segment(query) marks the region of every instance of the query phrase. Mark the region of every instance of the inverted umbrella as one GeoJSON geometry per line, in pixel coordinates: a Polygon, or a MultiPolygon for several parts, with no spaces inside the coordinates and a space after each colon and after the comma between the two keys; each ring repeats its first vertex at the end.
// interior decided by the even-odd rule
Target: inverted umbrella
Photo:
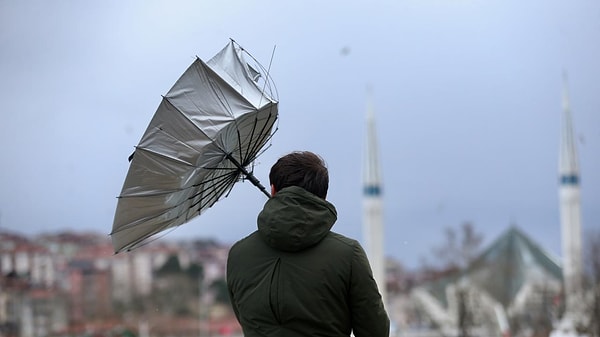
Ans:
{"type": "Polygon", "coordinates": [[[278,114],[278,103],[274,85],[267,71],[232,39],[228,45],[207,62],[197,58],[176,82],[163,98],[139,144],[130,158],[130,166],[118,201],[111,234],[115,252],[133,249],[164,230],[184,224],[210,207],[222,197],[227,195],[237,181],[247,178],[266,195],[270,195],[252,173],[251,165],[267,144],[276,130],[275,124],[278,114]],[[255,63],[254,68],[247,63],[245,56],[249,56],[255,63]]]}

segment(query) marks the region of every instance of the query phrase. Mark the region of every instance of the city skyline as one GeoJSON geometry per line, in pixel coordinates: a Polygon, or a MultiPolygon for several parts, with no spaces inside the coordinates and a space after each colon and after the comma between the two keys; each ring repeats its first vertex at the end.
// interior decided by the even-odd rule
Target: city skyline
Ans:
{"type": "MultiPolygon", "coordinates": [[[[364,129],[365,86],[372,87],[374,108],[377,114],[384,196],[385,254],[417,268],[421,258],[430,256],[432,246],[442,243],[444,229],[470,222],[484,235],[484,247],[514,223],[556,257],[561,256],[558,182],[562,71],[568,72],[571,105],[581,168],[582,233],[600,229],[600,133],[599,63],[600,55],[600,4],[593,1],[463,1],[409,0],[398,2],[375,1],[367,4],[342,2],[283,4],[275,1],[235,2],[231,5],[192,2],[137,2],[100,4],[71,2],[52,4],[42,1],[0,2],[0,39],[5,47],[0,55],[0,98],[2,102],[0,137],[3,169],[0,178],[0,227],[27,233],[74,229],[109,233],[131,153],[167,90],[195,57],[209,58],[233,37],[265,66],[269,65],[280,97],[280,120],[271,145],[255,164],[254,175],[266,186],[269,168],[279,156],[294,150],[311,150],[321,155],[329,165],[331,179],[328,197],[340,214],[334,230],[362,241],[362,152],[364,129]]],[[[229,195],[200,217],[167,234],[166,238],[213,237],[228,244],[252,232],[265,198],[252,184],[240,181],[229,195]]]]}

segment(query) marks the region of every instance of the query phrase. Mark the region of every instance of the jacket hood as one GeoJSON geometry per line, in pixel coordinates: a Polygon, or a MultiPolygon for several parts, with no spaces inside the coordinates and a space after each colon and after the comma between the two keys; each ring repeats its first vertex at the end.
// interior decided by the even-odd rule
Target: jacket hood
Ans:
{"type": "Polygon", "coordinates": [[[273,248],[284,251],[291,252],[299,251],[314,245],[323,239],[328,233],[337,219],[337,212],[333,204],[297,186],[291,186],[280,190],[271,198],[267,201],[257,220],[259,233],[264,241],[273,248]]]}

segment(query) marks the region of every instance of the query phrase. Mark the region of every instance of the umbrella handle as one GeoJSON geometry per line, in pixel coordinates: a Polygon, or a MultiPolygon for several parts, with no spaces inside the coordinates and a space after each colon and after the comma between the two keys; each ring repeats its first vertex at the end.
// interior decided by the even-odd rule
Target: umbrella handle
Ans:
{"type": "Polygon", "coordinates": [[[271,198],[271,196],[269,192],[266,189],[260,182],[252,173],[247,171],[246,169],[242,168],[242,172],[246,175],[246,178],[262,191],[268,198],[271,198]]]}
{"type": "Polygon", "coordinates": [[[269,198],[271,198],[271,195],[255,176],[239,163],[236,159],[231,156],[231,154],[227,153],[226,158],[230,160],[245,176],[251,183],[257,187],[269,198]]]}

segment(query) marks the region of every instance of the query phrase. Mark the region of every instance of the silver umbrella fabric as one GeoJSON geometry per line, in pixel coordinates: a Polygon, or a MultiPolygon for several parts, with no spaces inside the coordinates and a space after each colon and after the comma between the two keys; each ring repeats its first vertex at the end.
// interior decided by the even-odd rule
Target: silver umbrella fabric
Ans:
{"type": "Polygon", "coordinates": [[[274,126],[278,116],[278,103],[274,86],[267,72],[258,63],[252,68],[244,58],[250,55],[232,39],[227,46],[206,63],[197,58],[165,95],[135,151],[130,158],[131,162],[117,205],[111,235],[114,248],[116,253],[137,247],[164,230],[184,224],[210,207],[222,197],[227,195],[237,181],[246,178],[270,196],[248,168],[270,140],[276,130],[274,126]]]}

